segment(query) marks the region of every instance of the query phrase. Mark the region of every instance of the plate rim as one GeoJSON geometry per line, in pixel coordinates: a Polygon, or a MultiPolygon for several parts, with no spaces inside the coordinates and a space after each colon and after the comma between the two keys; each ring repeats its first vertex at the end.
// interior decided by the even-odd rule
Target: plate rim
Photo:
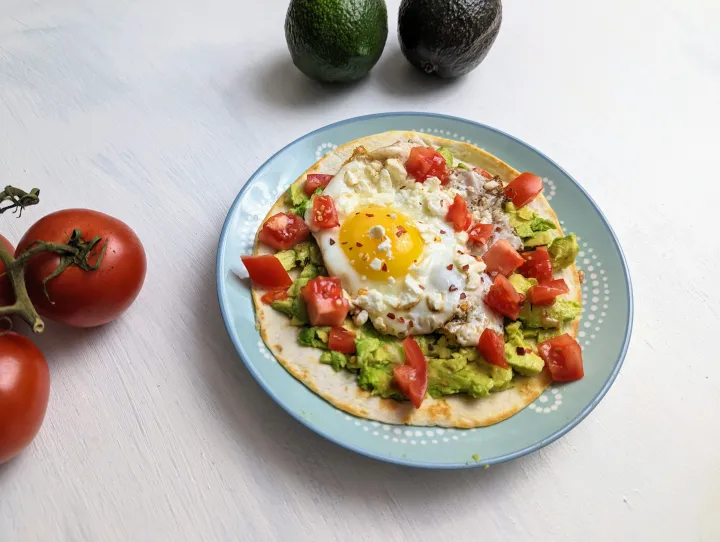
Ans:
{"type": "Polygon", "coordinates": [[[245,366],[262,389],[284,410],[304,426],[333,443],[359,454],[376,460],[409,467],[445,470],[478,468],[510,461],[537,451],[557,440],[571,431],[590,414],[605,396],[614,383],[625,360],[631,340],[634,321],[634,302],[633,289],[627,261],[616,234],[607,218],[595,201],[578,181],[557,163],[535,147],[508,133],[483,123],[452,115],[414,111],[391,111],[357,116],[330,123],[309,132],[295,139],[278,150],[260,165],[245,182],[228,210],[221,230],[216,253],[216,281],[218,301],[226,331],[245,366]],[[223,275],[224,259],[223,247],[229,234],[230,222],[242,198],[260,172],[289,147],[326,130],[347,124],[382,117],[391,117],[408,116],[438,118],[472,125],[501,135],[528,149],[560,170],[586,197],[600,217],[619,256],[626,283],[625,295],[628,301],[628,314],[622,347],[609,378],[585,408],[559,429],[537,442],[520,450],[476,463],[434,463],[384,455],[364,449],[336,438],[309,420],[292,410],[255,369],[243,347],[230,326],[230,318],[223,299],[226,295],[223,275]]]}

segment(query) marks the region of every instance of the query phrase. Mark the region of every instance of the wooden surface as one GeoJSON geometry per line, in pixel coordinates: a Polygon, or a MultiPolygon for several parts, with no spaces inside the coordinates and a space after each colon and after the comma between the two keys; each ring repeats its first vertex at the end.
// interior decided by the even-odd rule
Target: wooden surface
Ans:
{"type": "Polygon", "coordinates": [[[172,0],[0,0],[0,183],[42,188],[43,203],[17,219],[3,214],[0,230],[16,243],[32,221],[55,209],[81,205],[110,213],[128,222],[142,238],[150,257],[147,283],[136,304],[119,322],[83,332],[52,325],[37,341],[51,363],[52,401],[41,434],[22,457],[0,468],[0,537],[1,541],[390,540],[594,540],[720,541],[720,293],[712,280],[720,266],[716,204],[720,199],[717,159],[720,149],[720,6],[712,1],[608,0],[602,2],[506,0],[501,33],[485,62],[470,77],[448,84],[411,71],[399,51],[395,29],[398,0],[389,0],[390,34],[384,55],[369,78],[352,88],[325,89],[308,82],[290,63],[283,32],[286,1],[172,0]],[[400,468],[359,457],[321,439],[291,419],[264,394],[243,367],[225,333],[217,305],[214,276],[215,248],[226,210],[249,175],[278,148],[310,130],[350,116],[390,110],[418,110],[454,114],[496,126],[540,148],[580,180],[608,216],[624,247],[634,281],[637,311],[632,345],[616,384],[589,418],[564,438],[534,455],[484,471],[430,472],[400,468]]]}

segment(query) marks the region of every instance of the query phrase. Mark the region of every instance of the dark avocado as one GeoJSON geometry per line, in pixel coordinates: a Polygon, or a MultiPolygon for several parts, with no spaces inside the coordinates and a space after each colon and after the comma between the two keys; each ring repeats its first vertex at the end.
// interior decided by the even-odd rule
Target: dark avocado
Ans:
{"type": "Polygon", "coordinates": [[[388,30],[386,5],[384,0],[291,0],[285,22],[286,38],[293,62],[306,76],[318,81],[328,83],[345,83],[354,81],[365,76],[380,58],[386,42],[388,30]]]}
{"type": "Polygon", "coordinates": [[[449,78],[460,76],[468,73],[480,64],[486,56],[499,32],[502,16],[502,7],[501,0],[403,0],[400,7],[398,30],[401,48],[404,55],[413,65],[427,73],[449,78]]]}

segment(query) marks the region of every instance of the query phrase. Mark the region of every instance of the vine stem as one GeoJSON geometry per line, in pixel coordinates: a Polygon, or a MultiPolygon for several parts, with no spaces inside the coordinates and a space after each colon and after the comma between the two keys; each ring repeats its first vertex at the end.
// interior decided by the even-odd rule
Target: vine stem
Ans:
{"type": "Polygon", "coordinates": [[[24,265],[27,258],[17,260],[0,246],[0,259],[4,263],[6,270],[5,272],[10,280],[15,296],[15,304],[8,306],[0,307],[0,317],[5,316],[18,315],[31,327],[34,333],[43,333],[45,325],[36,310],[29,297],[24,278],[24,265]]]}

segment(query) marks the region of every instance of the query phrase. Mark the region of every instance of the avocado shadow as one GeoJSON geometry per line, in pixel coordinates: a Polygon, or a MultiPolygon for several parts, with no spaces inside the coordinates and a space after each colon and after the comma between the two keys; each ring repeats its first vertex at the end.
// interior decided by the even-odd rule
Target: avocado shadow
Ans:
{"type": "MultiPolygon", "coordinates": [[[[371,502],[380,509],[394,509],[400,504],[407,506],[433,501],[439,503],[448,498],[471,497],[481,484],[491,495],[492,488],[507,484],[514,472],[523,473],[518,461],[493,467],[486,471],[482,469],[448,471],[415,469],[374,460],[355,453],[324,439],[291,417],[264,392],[245,367],[226,332],[216,295],[214,266],[208,266],[197,279],[202,287],[197,290],[196,321],[192,328],[197,330],[199,352],[194,353],[196,359],[203,361],[196,365],[202,383],[217,407],[217,422],[222,426],[221,431],[232,433],[243,454],[257,463],[256,476],[270,486],[279,475],[300,492],[303,487],[314,487],[322,480],[322,491],[330,494],[337,507],[351,515],[363,503],[371,502]]],[[[214,253],[207,253],[205,261],[214,261],[214,253]]],[[[523,463],[534,460],[523,457],[523,463]]]]}
{"type": "Polygon", "coordinates": [[[458,90],[465,82],[467,78],[463,77],[451,79],[446,79],[435,76],[428,75],[412,65],[405,57],[399,47],[395,47],[391,50],[387,50],[374,70],[378,84],[386,92],[394,96],[405,97],[411,97],[432,94],[440,94],[458,90]]]}
{"type": "Polygon", "coordinates": [[[291,57],[287,54],[263,60],[257,68],[255,77],[249,78],[245,76],[238,77],[226,94],[227,100],[232,109],[241,112],[251,104],[262,103],[274,108],[279,107],[290,110],[299,109],[325,109],[332,103],[350,98],[352,94],[368,83],[368,77],[352,83],[342,84],[326,84],[313,81],[297,69],[292,62],[291,57]],[[255,100],[248,100],[244,97],[248,88],[255,100]]]}

